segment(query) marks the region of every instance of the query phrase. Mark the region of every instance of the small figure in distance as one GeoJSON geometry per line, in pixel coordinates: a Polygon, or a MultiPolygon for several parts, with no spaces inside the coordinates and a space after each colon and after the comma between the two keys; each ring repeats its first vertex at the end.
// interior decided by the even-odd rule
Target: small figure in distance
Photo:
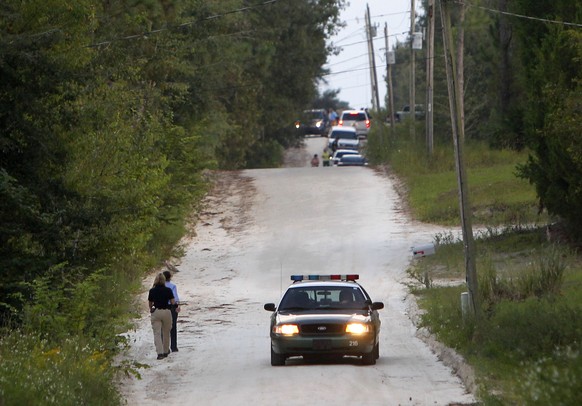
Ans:
{"type": "Polygon", "coordinates": [[[332,150],[332,154],[336,152],[335,151],[339,148],[338,147],[339,138],[335,138],[333,142],[332,143],[332,147],[331,145],[332,150]]]}
{"type": "Polygon", "coordinates": [[[311,161],[311,166],[314,167],[318,167],[320,162],[317,154],[314,154],[314,155],[311,161]]]}
{"type": "Polygon", "coordinates": [[[326,147],[323,152],[322,157],[322,164],[324,167],[328,167],[330,166],[330,162],[331,156],[329,152],[329,149],[326,147]]]}
{"type": "Polygon", "coordinates": [[[329,111],[328,118],[329,116],[329,121],[331,126],[336,126],[338,123],[338,115],[333,108],[330,107],[328,111],[329,111]]]}

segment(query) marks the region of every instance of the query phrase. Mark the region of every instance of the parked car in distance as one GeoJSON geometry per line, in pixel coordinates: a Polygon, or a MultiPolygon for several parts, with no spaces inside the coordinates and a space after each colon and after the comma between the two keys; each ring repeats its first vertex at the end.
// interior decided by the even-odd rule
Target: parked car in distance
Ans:
{"type": "Polygon", "coordinates": [[[354,155],[359,154],[359,152],[355,150],[347,149],[340,149],[335,151],[330,160],[331,160],[331,165],[337,165],[337,164],[342,157],[346,155],[354,155]]]}
{"type": "MultiPolygon", "coordinates": [[[[397,111],[395,114],[395,121],[397,122],[401,122],[405,120],[406,118],[410,116],[410,107],[409,105],[405,105],[401,111],[397,111]]],[[[424,119],[425,115],[424,105],[421,104],[417,104],[415,108],[415,116],[416,120],[419,120],[424,119]]]]}
{"type": "Polygon", "coordinates": [[[301,131],[302,135],[313,135],[326,136],[328,132],[329,128],[329,121],[327,113],[324,109],[314,109],[303,111],[301,119],[296,121],[295,125],[298,130],[301,131]]]}
{"type": "Polygon", "coordinates": [[[337,164],[337,166],[366,166],[369,164],[368,163],[365,157],[361,155],[357,154],[352,154],[350,155],[345,155],[341,157],[337,164]]]}
{"type": "Polygon", "coordinates": [[[359,138],[356,131],[355,127],[349,127],[335,126],[330,129],[329,135],[328,146],[332,151],[340,149],[347,149],[358,150],[360,146],[359,138]],[[335,143],[337,139],[337,143],[334,148],[335,143]]]}
{"type": "Polygon", "coordinates": [[[342,112],[341,117],[340,115],[339,125],[345,127],[355,127],[358,137],[363,138],[367,138],[368,134],[371,124],[370,118],[365,110],[347,110],[342,112]]]}

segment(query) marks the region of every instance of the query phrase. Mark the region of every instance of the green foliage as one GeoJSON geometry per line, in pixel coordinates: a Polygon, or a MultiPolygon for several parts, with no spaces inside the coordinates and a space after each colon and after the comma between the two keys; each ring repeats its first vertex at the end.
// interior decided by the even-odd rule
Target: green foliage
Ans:
{"type": "Polygon", "coordinates": [[[75,270],[67,282],[73,286],[105,268],[116,278],[131,281],[162,258],[153,258],[151,252],[169,252],[165,249],[151,249],[157,243],[176,244],[186,216],[206,191],[205,169],[277,166],[282,158],[281,147],[296,143],[296,134],[279,130],[313,97],[328,51],[325,40],[336,30],[343,1],[248,3],[239,0],[187,1],[141,1],[115,4],[81,1],[71,5],[60,0],[21,2],[8,0],[0,12],[0,140],[0,220],[0,266],[8,276],[0,289],[0,318],[17,321],[25,301],[51,283],[50,274],[60,264],[75,270]],[[299,67],[294,61],[301,55],[306,55],[299,67]]]}
{"type": "Polygon", "coordinates": [[[41,335],[52,343],[57,343],[72,334],[81,337],[100,337],[104,342],[116,340],[115,336],[121,330],[120,323],[122,311],[127,304],[125,299],[121,298],[111,301],[111,297],[115,297],[119,292],[113,276],[105,276],[105,271],[97,271],[85,277],[83,270],[61,264],[52,268],[44,275],[35,279],[31,284],[33,294],[29,303],[24,308],[24,327],[27,331],[41,335]]]}
{"type": "Polygon", "coordinates": [[[207,170],[277,166],[282,160],[282,148],[298,142],[297,133],[286,128],[298,112],[315,98],[317,81],[326,73],[322,68],[330,51],[325,42],[337,29],[343,0],[276,2],[229,0],[188,1],[142,0],[109,2],[48,0],[6,1],[0,7],[0,218],[0,267],[4,276],[0,289],[0,325],[24,331],[22,343],[13,347],[14,334],[0,344],[0,404],[117,404],[120,398],[109,385],[115,372],[136,372],[131,366],[114,367],[110,360],[123,343],[118,334],[126,329],[123,320],[133,311],[128,301],[143,274],[169,256],[181,254],[176,246],[208,186],[207,170]],[[104,360],[92,365],[95,353],[104,360]]]}
{"type": "Polygon", "coordinates": [[[65,405],[93,404],[98,405],[116,405],[121,403],[121,398],[112,382],[114,369],[110,368],[111,353],[94,341],[89,341],[73,336],[62,339],[58,344],[33,334],[27,334],[16,330],[12,332],[3,332],[0,338],[0,404],[65,405]]]}
{"type": "MultiPolygon", "coordinates": [[[[540,201],[549,212],[566,220],[573,236],[580,238],[580,220],[578,213],[581,209],[582,199],[580,192],[580,176],[582,169],[580,162],[581,153],[579,140],[582,134],[580,95],[582,88],[582,36],[577,29],[557,24],[545,25],[528,21],[519,21],[516,25],[517,38],[523,46],[521,57],[526,70],[528,99],[537,101],[523,105],[524,124],[528,137],[528,144],[532,151],[529,161],[520,167],[520,174],[534,184],[540,201]]],[[[582,5],[576,2],[563,1],[551,2],[545,1],[532,3],[524,1],[517,1],[511,4],[517,12],[533,15],[537,17],[581,23],[582,5]]]]}
{"type": "MultiPolygon", "coordinates": [[[[458,185],[455,166],[454,150],[451,141],[436,144],[432,155],[428,156],[425,145],[410,140],[405,128],[397,128],[393,131],[387,128],[382,131],[375,126],[370,135],[366,153],[374,164],[388,163],[395,174],[404,180],[406,185],[406,196],[415,217],[422,221],[448,225],[458,224],[460,220],[458,201],[458,185]]],[[[467,169],[471,205],[475,224],[500,225],[522,225],[539,222],[545,218],[539,216],[534,189],[526,182],[515,176],[516,166],[527,158],[524,152],[490,149],[486,144],[472,140],[465,145],[465,161],[467,169]]]]}
{"type": "Polygon", "coordinates": [[[265,140],[264,142],[258,143],[255,149],[249,152],[249,156],[248,161],[253,163],[252,168],[271,168],[278,165],[277,164],[283,160],[283,149],[280,144],[273,140],[265,140]]]}
{"type": "Polygon", "coordinates": [[[460,300],[461,293],[466,290],[464,287],[457,286],[423,290],[418,292],[420,306],[429,310],[422,317],[420,325],[428,328],[443,342],[450,347],[460,350],[466,350],[470,344],[474,334],[475,326],[472,320],[464,321],[461,311],[460,300]]]}
{"type": "Polygon", "coordinates": [[[575,345],[555,349],[550,356],[545,356],[533,361],[524,364],[524,378],[517,387],[526,405],[574,405],[579,403],[582,390],[582,358],[580,352],[580,343],[575,345]]]}
{"type": "Polygon", "coordinates": [[[484,355],[510,359],[516,362],[520,360],[531,360],[551,353],[556,348],[574,344],[582,338],[582,329],[577,321],[582,314],[582,309],[570,306],[562,301],[530,298],[519,302],[503,300],[496,304],[493,312],[478,330],[481,351],[484,355]]]}
{"type": "Polygon", "coordinates": [[[555,245],[544,245],[538,230],[508,230],[501,232],[492,230],[477,239],[477,264],[480,292],[483,296],[483,317],[478,321],[463,317],[460,304],[460,294],[467,289],[463,286],[453,287],[439,287],[441,279],[463,278],[464,269],[461,243],[448,235],[440,235],[436,255],[422,259],[417,265],[416,273],[427,272],[433,279],[429,289],[416,289],[422,308],[427,311],[422,317],[422,325],[430,329],[445,344],[457,349],[475,367],[481,397],[485,404],[571,404],[579,393],[580,362],[579,345],[582,335],[582,329],[579,320],[582,315],[582,304],[579,298],[581,267],[568,249],[555,245]]]}
{"type": "Polygon", "coordinates": [[[499,276],[494,266],[484,267],[480,265],[481,275],[479,281],[480,293],[483,301],[491,305],[503,300],[523,300],[531,297],[544,298],[554,297],[560,293],[567,266],[566,252],[554,245],[541,247],[537,252],[528,252],[527,255],[532,255],[531,261],[526,261],[524,265],[514,269],[511,274],[499,276]]]}

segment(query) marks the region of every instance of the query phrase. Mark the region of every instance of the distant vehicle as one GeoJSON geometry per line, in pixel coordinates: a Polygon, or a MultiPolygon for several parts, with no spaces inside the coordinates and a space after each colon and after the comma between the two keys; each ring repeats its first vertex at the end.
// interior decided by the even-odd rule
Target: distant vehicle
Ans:
{"type": "Polygon", "coordinates": [[[336,150],[332,157],[331,158],[331,165],[337,165],[337,164],[342,157],[346,155],[353,155],[358,154],[360,153],[356,150],[344,149],[339,149],[341,150],[336,150]]]}
{"type": "Polygon", "coordinates": [[[368,134],[371,124],[370,118],[365,110],[347,110],[342,112],[339,122],[339,126],[350,127],[355,127],[358,137],[363,138],[367,138],[368,134]]]}
{"type": "Polygon", "coordinates": [[[365,157],[361,155],[357,154],[352,154],[350,155],[345,155],[341,157],[337,164],[337,166],[366,166],[369,164],[368,163],[365,157]]]}
{"type": "MultiPolygon", "coordinates": [[[[410,107],[409,105],[405,105],[401,111],[397,111],[395,114],[395,121],[397,122],[401,122],[405,120],[406,118],[410,116],[410,107]]],[[[419,120],[424,119],[425,115],[424,105],[421,104],[417,104],[415,108],[415,116],[416,120],[419,120]]]]}
{"type": "Polygon", "coordinates": [[[314,109],[312,110],[307,110],[303,111],[301,119],[296,121],[295,124],[296,128],[304,135],[315,135],[326,136],[328,132],[329,128],[329,121],[327,113],[324,109],[314,109]]]}
{"type": "Polygon", "coordinates": [[[270,319],[271,359],[271,366],[284,366],[288,357],[299,356],[305,358],[321,356],[360,356],[363,365],[373,365],[379,357],[379,344],[380,322],[378,310],[385,308],[383,302],[373,302],[362,286],[355,281],[360,277],[355,275],[292,275],[293,284],[288,287],[277,306],[273,303],[266,303],[263,309],[273,312],[270,319]]]}
{"type": "Polygon", "coordinates": [[[347,149],[358,150],[360,146],[359,138],[356,132],[356,128],[350,127],[335,126],[330,129],[329,135],[328,146],[332,151],[340,149],[347,149]],[[337,143],[334,149],[334,144],[337,138],[337,143]]]}

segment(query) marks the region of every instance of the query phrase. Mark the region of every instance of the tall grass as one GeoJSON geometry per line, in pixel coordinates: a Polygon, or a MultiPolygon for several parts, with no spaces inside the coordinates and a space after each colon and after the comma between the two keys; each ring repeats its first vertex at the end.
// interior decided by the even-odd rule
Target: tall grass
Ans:
{"type": "MultiPolygon", "coordinates": [[[[429,329],[445,344],[458,350],[473,366],[477,373],[480,401],[486,405],[524,404],[531,405],[579,405],[582,399],[582,322],[582,267],[577,257],[566,247],[556,244],[548,245],[543,230],[535,223],[545,223],[550,219],[538,215],[535,192],[531,186],[514,176],[515,166],[526,159],[526,153],[490,149],[484,144],[467,142],[465,156],[473,221],[486,229],[476,237],[477,268],[479,292],[482,298],[482,317],[475,319],[462,316],[460,295],[467,289],[464,285],[465,269],[463,245],[452,233],[445,233],[435,236],[436,255],[414,262],[408,273],[417,281],[413,285],[424,313],[420,323],[429,329]],[[458,286],[444,286],[438,282],[442,280],[458,279],[462,283],[458,286]]],[[[430,157],[423,143],[410,140],[407,128],[370,135],[368,155],[373,163],[386,165],[405,182],[408,203],[413,216],[422,221],[446,225],[458,225],[458,194],[452,145],[438,144],[430,157]]]]}
{"type": "MultiPolygon", "coordinates": [[[[366,153],[373,164],[388,164],[393,172],[405,181],[408,201],[414,216],[421,221],[445,225],[459,225],[459,203],[456,167],[452,142],[442,142],[435,144],[433,154],[428,154],[422,133],[419,126],[417,140],[411,140],[406,127],[402,126],[392,130],[386,127],[372,131],[369,137],[366,153]]],[[[468,175],[469,196],[474,224],[500,225],[505,224],[529,224],[547,220],[544,216],[540,217],[534,188],[524,180],[515,176],[516,165],[527,160],[527,153],[507,150],[493,150],[481,142],[466,142],[464,160],[468,175]]]]}
{"type": "Polygon", "coordinates": [[[110,361],[107,349],[94,342],[80,341],[75,337],[62,340],[58,345],[34,334],[28,334],[14,330],[5,334],[0,340],[0,405],[71,405],[121,405],[121,398],[113,384],[115,371],[109,367],[110,361]]]}

